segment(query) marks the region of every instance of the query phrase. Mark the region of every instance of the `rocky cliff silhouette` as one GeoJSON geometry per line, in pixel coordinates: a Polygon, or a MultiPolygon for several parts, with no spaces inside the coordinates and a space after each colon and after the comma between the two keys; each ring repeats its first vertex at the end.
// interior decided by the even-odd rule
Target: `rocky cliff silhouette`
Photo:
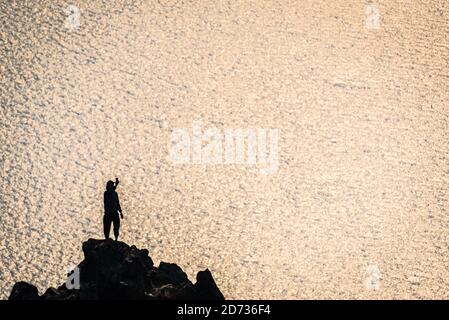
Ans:
{"type": "Polygon", "coordinates": [[[201,271],[197,274],[195,285],[191,282],[181,268],[175,264],[161,262],[159,267],[155,267],[146,249],[139,249],[134,246],[130,246],[123,242],[110,240],[100,240],[90,239],[82,244],[85,259],[78,265],[79,271],[79,289],[68,289],[65,283],[59,287],[47,289],[43,295],[39,296],[37,288],[31,284],[24,282],[19,282],[15,284],[10,295],[9,300],[101,300],[108,299],[131,300],[156,300],[160,299],[173,300],[224,300],[224,296],[218,288],[209,270],[201,271]]]}

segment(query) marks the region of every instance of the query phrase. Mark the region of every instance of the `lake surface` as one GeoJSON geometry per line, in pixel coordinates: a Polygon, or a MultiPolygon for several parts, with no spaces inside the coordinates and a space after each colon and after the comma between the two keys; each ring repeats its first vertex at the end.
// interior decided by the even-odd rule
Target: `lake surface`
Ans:
{"type": "Polygon", "coordinates": [[[124,1],[77,1],[77,7],[65,1],[0,1],[0,297],[7,298],[14,282],[22,280],[36,284],[40,290],[63,283],[67,268],[82,261],[81,243],[89,238],[102,238],[102,197],[107,179],[121,178],[118,190],[125,216],[122,225],[122,240],[148,250],[156,265],[161,261],[178,263],[193,281],[197,271],[209,268],[226,298],[310,299],[315,298],[447,298],[449,293],[449,117],[449,3],[442,1],[281,1],[124,1]],[[195,121],[200,121],[204,129],[215,128],[223,133],[226,128],[278,130],[278,170],[270,174],[261,174],[260,164],[173,163],[170,158],[172,132],[180,128],[191,129],[195,121]]]}

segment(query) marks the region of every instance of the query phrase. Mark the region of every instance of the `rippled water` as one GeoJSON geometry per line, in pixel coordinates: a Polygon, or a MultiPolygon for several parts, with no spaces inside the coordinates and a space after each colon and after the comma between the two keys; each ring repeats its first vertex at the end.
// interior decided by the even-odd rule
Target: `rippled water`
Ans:
{"type": "Polygon", "coordinates": [[[449,5],[443,1],[375,1],[380,17],[378,29],[366,22],[374,12],[366,1],[119,1],[83,1],[75,7],[64,1],[5,1],[0,1],[0,161],[0,277],[1,297],[6,298],[15,280],[33,281],[41,290],[62,283],[67,267],[82,260],[81,243],[89,237],[101,238],[102,198],[105,182],[118,176],[122,182],[118,189],[125,215],[122,229],[124,241],[150,250],[153,260],[178,263],[194,279],[195,272],[209,267],[226,298],[447,298],[449,292],[448,251],[449,229],[449,134],[448,117],[449,5]],[[205,127],[279,129],[279,170],[274,175],[262,175],[255,165],[174,165],[168,157],[172,129],[191,127],[194,120],[201,120],[205,127]]]}

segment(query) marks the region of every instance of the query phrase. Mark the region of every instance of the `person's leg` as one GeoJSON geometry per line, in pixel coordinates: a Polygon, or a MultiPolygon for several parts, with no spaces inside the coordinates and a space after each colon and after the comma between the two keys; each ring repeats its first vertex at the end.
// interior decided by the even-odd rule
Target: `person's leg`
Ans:
{"type": "Polygon", "coordinates": [[[119,235],[120,223],[120,219],[118,215],[116,217],[115,216],[113,221],[114,227],[114,232],[115,240],[117,241],[119,235]]]}
{"type": "Polygon", "coordinates": [[[109,216],[105,215],[104,215],[103,219],[104,229],[104,233],[105,239],[109,239],[110,230],[111,224],[111,220],[109,216]]]}

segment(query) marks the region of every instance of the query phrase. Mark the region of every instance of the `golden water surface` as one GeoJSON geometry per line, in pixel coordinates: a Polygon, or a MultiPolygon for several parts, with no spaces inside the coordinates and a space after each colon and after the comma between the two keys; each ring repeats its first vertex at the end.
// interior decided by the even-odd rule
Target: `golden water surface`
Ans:
{"type": "Polygon", "coordinates": [[[121,240],[148,249],[155,263],[165,261],[179,264],[193,281],[197,271],[209,267],[226,298],[447,298],[449,294],[449,103],[449,1],[334,0],[274,1],[262,0],[34,1],[0,1],[0,297],[7,298],[14,282],[22,280],[36,284],[40,290],[63,283],[67,268],[82,260],[81,242],[91,237],[102,238],[102,198],[105,182],[117,176],[122,180],[118,190],[125,216],[121,240]],[[255,165],[233,165],[173,164],[169,158],[171,130],[190,127],[197,119],[206,127],[279,129],[279,171],[263,176],[255,165]],[[373,5],[377,10],[378,26],[372,27],[373,5]]]}

